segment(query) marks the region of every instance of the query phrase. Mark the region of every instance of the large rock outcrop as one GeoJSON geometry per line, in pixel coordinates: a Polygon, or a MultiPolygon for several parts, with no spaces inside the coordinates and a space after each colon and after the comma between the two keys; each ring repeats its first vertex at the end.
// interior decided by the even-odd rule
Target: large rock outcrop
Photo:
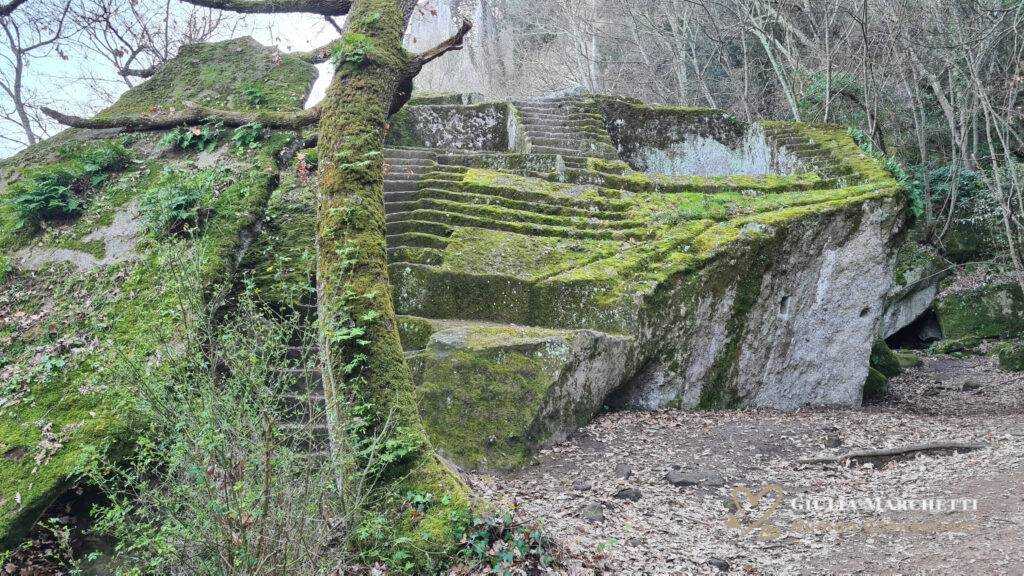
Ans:
{"type": "MultiPolygon", "coordinates": [[[[0,548],[11,546],[92,457],[124,448],[134,437],[129,401],[117,394],[115,383],[131,380],[124,367],[158,360],[179,326],[180,305],[175,296],[183,291],[215,295],[231,285],[239,258],[263,219],[269,197],[278,187],[277,153],[293,137],[269,133],[244,154],[235,154],[228,133],[217,133],[209,153],[194,146],[184,151],[161,141],[163,134],[120,134],[116,131],[68,130],[0,163],[0,440],[0,548]],[[166,218],[166,201],[193,199],[200,226],[196,236],[157,232],[153,225],[166,218]],[[39,214],[30,204],[52,192],[68,209],[58,214],[39,214]]],[[[179,106],[184,102],[244,109],[288,110],[300,108],[315,76],[314,66],[247,39],[188,47],[151,78],[126,94],[103,115],[179,106]]]]}
{"type": "MultiPolygon", "coordinates": [[[[702,138],[701,149],[725,151],[729,163],[745,158],[735,147],[753,128],[717,112],[650,106],[628,100],[585,96],[542,102],[480,102],[436,97],[417,101],[391,121],[385,189],[391,279],[423,416],[435,445],[464,467],[519,467],[540,447],[585,423],[602,407],[852,406],[860,402],[871,346],[882,326],[885,295],[891,291],[897,242],[905,222],[899,185],[846,135],[833,127],[771,122],[758,127],[759,174],[653,174],[651,161],[661,149],[683,167],[689,139],[702,138]]],[[[207,127],[203,149],[172,150],[163,135],[70,130],[1,164],[6,199],[55,170],[77,170],[79,208],[57,220],[24,227],[7,201],[0,210],[0,366],[5,384],[0,401],[0,536],[11,543],[93,454],[130,443],[134,424],[110,384],[117,379],[118,355],[140,362],[159,361],[177,325],[173,294],[184,280],[206,296],[227,294],[242,273],[269,304],[283,310],[312,308],[315,193],[309,175],[315,155],[286,160],[311,134],[270,133],[239,155],[217,127],[207,127]],[[198,235],[177,235],[160,216],[156,196],[199,188],[198,235]],[[194,278],[170,273],[168,264],[187,251],[198,254],[194,278]],[[94,170],[83,158],[98,154],[112,160],[94,170]]],[[[189,101],[225,107],[283,110],[301,107],[315,70],[305,62],[243,40],[190,48],[111,108],[120,113],[189,101]]]]}

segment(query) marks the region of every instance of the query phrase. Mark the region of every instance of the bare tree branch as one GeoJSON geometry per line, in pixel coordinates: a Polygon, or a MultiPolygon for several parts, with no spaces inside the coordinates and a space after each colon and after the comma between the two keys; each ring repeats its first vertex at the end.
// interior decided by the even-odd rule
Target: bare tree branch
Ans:
{"type": "Polygon", "coordinates": [[[184,0],[187,2],[198,6],[244,13],[264,14],[302,12],[330,16],[346,16],[351,8],[352,0],[184,0]]]}
{"type": "Polygon", "coordinates": [[[142,78],[149,78],[159,69],[159,65],[153,64],[155,65],[142,69],[136,69],[125,67],[118,70],[118,74],[122,76],[132,76],[142,78]]]}
{"type": "Polygon", "coordinates": [[[0,17],[7,16],[9,15],[22,4],[28,0],[12,0],[6,4],[0,4],[0,17]]]}
{"type": "Polygon", "coordinates": [[[449,52],[463,49],[465,36],[472,30],[473,25],[469,20],[463,19],[460,29],[450,38],[444,41],[435,47],[417,55],[411,60],[405,77],[399,85],[388,116],[396,114],[410,100],[413,89],[413,81],[425,65],[449,52]]]}
{"type": "Polygon", "coordinates": [[[321,47],[305,52],[295,52],[290,54],[312,64],[318,64],[326,62],[330,60],[334,47],[339,41],[336,39],[321,47]]]}
{"type": "Polygon", "coordinates": [[[339,34],[344,34],[342,27],[335,21],[333,17],[325,15],[324,18],[339,34]]]}
{"type": "Polygon", "coordinates": [[[414,77],[425,65],[434,60],[451,51],[462,50],[465,37],[472,29],[473,25],[468,19],[463,19],[460,29],[450,38],[435,47],[415,56],[411,64],[411,72],[414,77]]]}
{"type": "Polygon", "coordinates": [[[320,107],[317,106],[301,112],[291,113],[269,112],[245,113],[201,107],[191,107],[181,111],[143,115],[126,115],[117,117],[88,119],[65,114],[46,107],[40,107],[43,113],[64,125],[77,128],[98,129],[121,128],[131,131],[147,131],[169,129],[181,126],[194,126],[212,122],[220,122],[227,126],[234,127],[257,122],[267,128],[278,129],[300,128],[314,124],[320,119],[320,107]]]}

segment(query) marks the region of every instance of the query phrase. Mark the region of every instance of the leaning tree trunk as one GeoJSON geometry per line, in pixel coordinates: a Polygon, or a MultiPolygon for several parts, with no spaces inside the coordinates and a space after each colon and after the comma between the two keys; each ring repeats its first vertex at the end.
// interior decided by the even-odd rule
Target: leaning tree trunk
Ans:
{"type": "Polygon", "coordinates": [[[439,459],[430,445],[417,409],[409,371],[399,338],[386,257],[382,151],[389,114],[403,104],[410,90],[412,57],[402,48],[403,35],[415,0],[356,0],[347,18],[336,56],[337,71],[322,103],[318,147],[320,194],[317,237],[320,340],[325,390],[331,412],[332,446],[352,463],[345,478],[347,495],[373,501],[369,513],[383,515],[400,532],[415,530],[415,548],[428,551],[420,560],[430,562],[429,550],[439,551],[453,541],[454,513],[463,518],[467,507],[467,491],[457,475],[439,459]],[[409,491],[432,494],[434,505],[416,522],[402,500],[409,491]],[[363,479],[377,480],[364,492],[363,479]]]}

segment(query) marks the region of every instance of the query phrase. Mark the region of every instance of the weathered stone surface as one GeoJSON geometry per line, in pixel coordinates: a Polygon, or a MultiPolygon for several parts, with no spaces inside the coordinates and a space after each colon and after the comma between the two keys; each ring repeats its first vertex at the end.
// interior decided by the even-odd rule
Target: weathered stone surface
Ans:
{"type": "Polygon", "coordinates": [[[423,350],[412,353],[409,359],[423,417],[436,446],[463,466],[499,469],[517,468],[540,446],[562,437],[590,420],[610,391],[623,382],[632,345],[631,339],[586,330],[570,331],[459,321],[431,321],[432,332],[423,350]]]}
{"type": "Polygon", "coordinates": [[[701,273],[669,289],[667,306],[653,313],[640,342],[658,343],[668,349],[618,400],[625,405],[654,408],[678,402],[709,407],[741,404],[791,409],[808,404],[850,406],[859,404],[869,354],[889,284],[894,250],[889,241],[902,224],[899,204],[883,198],[838,211],[797,218],[751,240],[737,242],[719,254],[701,273]],[[679,315],[665,321],[666,309],[679,315]]]}
{"type": "MultiPolygon", "coordinates": [[[[11,550],[47,505],[66,488],[90,456],[107,451],[116,455],[134,436],[121,392],[138,383],[117,367],[166,359],[181,308],[175,298],[186,290],[196,293],[230,280],[238,258],[261,217],[275,180],[272,174],[274,147],[268,141],[210,174],[217,193],[204,198],[205,223],[190,237],[147,235],[143,229],[139,203],[158,183],[171,184],[195,174],[200,158],[195,150],[173,151],[159,144],[162,134],[120,134],[118,130],[67,130],[0,163],[0,181],[7,183],[0,197],[0,379],[6,390],[0,394],[0,453],[12,456],[0,459],[0,549],[11,550]],[[46,175],[84,172],[99,159],[109,160],[115,155],[125,156],[91,179],[75,182],[80,209],[67,218],[47,219],[36,226],[21,224],[8,200],[12,192],[31,192],[46,175]],[[185,274],[173,263],[197,265],[185,274]]],[[[147,112],[158,106],[181,107],[185,102],[240,109],[290,110],[300,107],[315,73],[311,65],[246,39],[189,47],[151,78],[123,95],[104,115],[147,112]],[[263,91],[263,103],[255,107],[245,94],[246,87],[263,91]]]]}
{"type": "Polygon", "coordinates": [[[115,212],[112,223],[108,226],[102,227],[83,236],[81,240],[83,244],[98,242],[103,244],[103,256],[99,257],[85,251],[48,246],[28,246],[17,251],[13,259],[16,266],[26,270],[41,270],[47,266],[66,262],[74,266],[78,272],[85,272],[124,261],[135,255],[135,246],[142,232],[142,219],[137,200],[133,201],[115,212]]]}
{"type": "Polygon", "coordinates": [[[487,151],[506,151],[516,148],[515,127],[510,138],[510,116],[508,103],[484,103],[473,105],[410,105],[392,118],[387,145],[392,146],[421,147],[454,150],[487,151]]]}

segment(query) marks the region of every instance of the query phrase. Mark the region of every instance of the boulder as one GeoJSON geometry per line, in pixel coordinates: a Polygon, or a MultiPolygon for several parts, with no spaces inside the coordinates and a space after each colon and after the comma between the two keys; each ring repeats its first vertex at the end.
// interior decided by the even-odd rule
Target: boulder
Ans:
{"type": "Polygon", "coordinates": [[[942,281],[952,273],[952,264],[944,258],[932,247],[919,243],[912,232],[899,248],[894,269],[892,287],[886,301],[880,337],[888,338],[915,321],[929,310],[939,292],[942,281]]]}
{"type": "Polygon", "coordinates": [[[997,275],[983,275],[979,277],[970,277],[952,284],[941,293],[934,306],[945,338],[951,340],[967,338],[1005,338],[1017,336],[1024,330],[1024,296],[1019,285],[1011,279],[997,275]]]}
{"type": "MultiPolygon", "coordinates": [[[[522,466],[541,446],[560,439],[591,420],[608,394],[624,380],[627,367],[624,360],[631,355],[632,339],[586,330],[559,330],[463,321],[424,321],[431,327],[422,350],[410,351],[409,360],[422,417],[437,448],[464,467],[508,470],[522,466]]],[[[408,334],[412,320],[403,319],[404,333],[408,334]]],[[[414,344],[416,336],[406,336],[405,341],[414,344]]]]}
{"type": "Polygon", "coordinates": [[[997,351],[997,357],[999,365],[1002,369],[1013,372],[1020,372],[1024,371],[1024,344],[1019,341],[1011,341],[1003,344],[997,351]]]}

